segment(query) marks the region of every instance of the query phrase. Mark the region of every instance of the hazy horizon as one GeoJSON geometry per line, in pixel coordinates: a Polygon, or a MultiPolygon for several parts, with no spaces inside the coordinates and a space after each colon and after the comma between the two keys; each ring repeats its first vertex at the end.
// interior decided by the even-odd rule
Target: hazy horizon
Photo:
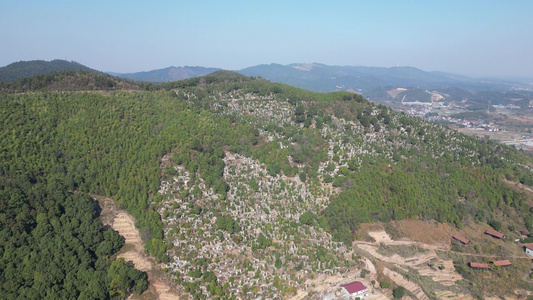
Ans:
{"type": "Polygon", "coordinates": [[[0,50],[0,65],[4,66],[17,61],[63,59],[77,62],[104,72],[130,73],[160,69],[172,66],[198,66],[236,70],[262,64],[322,63],[328,65],[381,67],[410,66],[426,71],[439,71],[473,77],[533,78],[533,39],[533,20],[529,16],[533,3],[529,1],[482,1],[432,3],[423,1],[395,2],[340,1],[324,3],[320,1],[274,1],[259,3],[247,1],[204,2],[164,1],[147,3],[140,1],[99,1],[89,2],[47,1],[35,2],[25,1],[9,2],[1,0],[3,5],[0,14],[0,31],[4,46],[0,50]]]}

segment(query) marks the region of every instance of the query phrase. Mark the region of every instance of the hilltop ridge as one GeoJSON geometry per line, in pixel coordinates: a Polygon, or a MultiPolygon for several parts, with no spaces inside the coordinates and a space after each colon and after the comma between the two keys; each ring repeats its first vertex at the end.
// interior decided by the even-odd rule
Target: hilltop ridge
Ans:
{"type": "Polygon", "coordinates": [[[37,60],[16,62],[0,68],[0,82],[9,82],[23,78],[31,77],[35,75],[46,74],[54,72],[69,70],[76,72],[81,70],[93,73],[102,73],[99,71],[95,70],[76,62],[56,59],[51,61],[37,60]]]}

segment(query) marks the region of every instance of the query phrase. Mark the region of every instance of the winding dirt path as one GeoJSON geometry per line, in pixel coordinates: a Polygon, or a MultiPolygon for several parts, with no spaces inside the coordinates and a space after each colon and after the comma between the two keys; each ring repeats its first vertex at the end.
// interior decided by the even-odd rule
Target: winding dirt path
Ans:
{"type": "MultiPolygon", "coordinates": [[[[462,276],[456,272],[452,260],[443,260],[438,257],[436,250],[450,251],[439,245],[433,245],[406,240],[392,240],[385,230],[367,232],[375,242],[370,242],[356,241],[353,245],[363,250],[369,255],[380,261],[391,263],[402,269],[409,267],[416,269],[420,275],[429,276],[435,281],[445,286],[453,286],[455,282],[462,279],[462,276]],[[388,255],[384,255],[378,252],[380,245],[403,245],[410,246],[414,245],[427,250],[419,253],[413,253],[413,257],[403,257],[397,254],[388,255]],[[436,268],[436,266],[441,266],[441,268],[436,268]]],[[[397,284],[403,286],[412,293],[419,299],[428,299],[428,297],[423,291],[420,286],[415,283],[408,280],[400,274],[388,268],[384,267],[382,272],[397,284]]],[[[438,295],[439,299],[461,299],[462,295],[458,295],[451,292],[444,292],[442,297],[438,295]]],[[[372,262],[367,258],[365,258],[366,267],[369,268],[368,262],[372,262]]]]}
{"type": "MultiPolygon", "coordinates": [[[[92,196],[99,201],[102,208],[101,219],[104,225],[109,225],[121,235],[125,238],[125,244],[123,248],[117,256],[133,263],[136,269],[146,272],[148,275],[148,280],[151,286],[148,290],[155,290],[158,299],[163,300],[172,300],[179,299],[179,296],[173,293],[169,285],[155,275],[154,269],[156,266],[151,257],[145,255],[144,250],[144,246],[138,230],[135,226],[135,219],[130,214],[123,210],[117,210],[112,199],[106,197],[96,196],[92,196]]],[[[145,298],[141,296],[142,300],[145,298]]]]}
{"type": "Polygon", "coordinates": [[[124,211],[119,211],[115,217],[111,227],[125,238],[125,245],[134,245],[133,249],[122,252],[116,257],[123,258],[127,261],[132,261],[136,269],[146,272],[152,270],[153,264],[144,254],[142,241],[138,231],[134,224],[135,222],[132,216],[124,211]]]}
{"type": "Polygon", "coordinates": [[[407,280],[401,275],[400,274],[385,267],[383,270],[385,275],[386,275],[390,278],[397,284],[404,287],[404,288],[408,290],[412,293],[418,298],[416,299],[425,300],[429,300],[429,299],[426,294],[422,291],[421,287],[412,282],[407,280]]]}

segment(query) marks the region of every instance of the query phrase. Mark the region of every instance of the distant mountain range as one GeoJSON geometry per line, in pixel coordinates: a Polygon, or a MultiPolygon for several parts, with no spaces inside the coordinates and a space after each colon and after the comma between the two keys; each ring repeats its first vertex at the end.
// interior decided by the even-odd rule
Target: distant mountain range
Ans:
{"type": "MultiPolygon", "coordinates": [[[[349,66],[332,66],[316,63],[309,64],[291,64],[287,65],[275,64],[267,64],[254,66],[234,71],[247,76],[261,77],[270,81],[283,83],[313,91],[324,92],[336,91],[340,90],[357,92],[369,96],[377,87],[400,87],[422,89],[440,89],[452,87],[473,90],[507,90],[519,87],[527,88],[527,84],[517,81],[512,81],[495,78],[487,78],[479,79],[453,74],[441,72],[428,72],[412,67],[393,67],[389,68],[381,67],[349,66]]],[[[162,82],[179,80],[206,75],[221,69],[215,68],[193,67],[172,67],[144,72],[123,74],[117,73],[108,73],[113,75],[139,81],[162,82]]]]}
{"type": "Polygon", "coordinates": [[[138,81],[157,82],[161,82],[176,81],[196,77],[207,75],[214,72],[222,69],[217,68],[195,67],[184,66],[186,67],[176,67],[172,66],[167,68],[149,71],[133,73],[114,73],[110,72],[111,75],[125,78],[138,81]]]}
{"type": "Polygon", "coordinates": [[[281,82],[314,91],[325,92],[340,90],[350,90],[364,93],[376,87],[386,86],[425,89],[435,89],[453,87],[485,90],[489,87],[501,89],[507,89],[522,85],[521,83],[507,81],[500,79],[475,79],[463,76],[441,72],[428,72],[412,67],[393,67],[389,68],[381,67],[349,66],[331,66],[315,63],[310,64],[298,64],[282,65],[276,64],[260,65],[243,69],[237,72],[249,76],[260,76],[270,81],[281,82]]]}
{"type": "MultiPolygon", "coordinates": [[[[360,93],[366,96],[375,96],[377,90],[400,87],[407,88],[435,90],[439,89],[458,88],[471,91],[490,90],[506,91],[514,89],[531,89],[533,85],[525,79],[513,81],[494,78],[474,78],[441,72],[428,72],[412,67],[396,67],[332,66],[316,63],[309,64],[291,64],[287,65],[275,64],[267,64],[254,66],[234,71],[247,76],[261,77],[270,81],[283,83],[314,91],[325,92],[342,90],[360,93]]],[[[93,72],[97,71],[75,62],[60,60],[54,60],[50,62],[40,61],[16,62],[0,69],[0,82],[6,82],[43,73],[65,70],[85,70],[93,72]]],[[[119,73],[107,72],[112,75],[136,81],[157,82],[176,81],[206,75],[221,69],[217,68],[197,67],[183,66],[185,67],[171,67],[143,72],[131,73],[119,73]]]]}
{"type": "Polygon", "coordinates": [[[73,61],[59,60],[46,61],[42,60],[34,60],[30,61],[24,61],[16,62],[0,68],[0,82],[8,82],[23,78],[30,77],[41,74],[48,74],[54,72],[69,70],[75,71],[82,70],[94,73],[101,73],[101,72],[93,69],[73,61]]]}

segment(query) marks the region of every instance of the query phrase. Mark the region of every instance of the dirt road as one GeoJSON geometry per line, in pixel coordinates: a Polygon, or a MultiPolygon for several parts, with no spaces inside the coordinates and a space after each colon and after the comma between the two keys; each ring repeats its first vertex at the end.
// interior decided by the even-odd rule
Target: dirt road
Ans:
{"type": "MultiPolygon", "coordinates": [[[[439,246],[404,240],[396,241],[391,239],[389,235],[384,230],[369,232],[367,233],[373,238],[374,242],[355,241],[354,245],[363,250],[369,255],[380,261],[391,263],[401,269],[406,270],[407,266],[415,269],[422,275],[429,276],[435,281],[443,285],[448,286],[454,285],[456,280],[461,280],[462,276],[456,272],[452,261],[441,260],[436,254],[436,250],[440,250],[439,246]],[[387,255],[383,255],[377,251],[381,245],[393,246],[410,246],[415,245],[426,250],[417,253],[413,253],[413,257],[403,257],[397,254],[387,255]]],[[[384,274],[388,276],[397,284],[403,286],[415,295],[419,299],[428,299],[427,295],[423,292],[420,286],[408,280],[400,274],[386,267],[383,270],[384,274]]],[[[368,258],[364,258],[366,267],[372,272],[376,272],[374,267],[368,258]]],[[[446,297],[460,297],[460,295],[456,295],[452,293],[447,293],[446,297]]],[[[447,249],[440,249],[447,251],[447,249]]]]}
{"type": "MultiPolygon", "coordinates": [[[[157,299],[166,300],[174,300],[180,298],[172,292],[170,286],[157,276],[153,270],[156,266],[151,257],[144,254],[144,246],[138,230],[135,226],[135,218],[123,210],[117,210],[112,199],[99,196],[92,196],[99,201],[102,208],[101,218],[104,225],[109,225],[121,235],[125,238],[125,244],[123,248],[129,250],[121,250],[117,256],[133,263],[136,269],[147,272],[150,285],[149,290],[155,291],[157,295],[157,299]]],[[[141,296],[142,300],[145,297],[141,296]]]]}
{"type": "Polygon", "coordinates": [[[398,285],[402,286],[406,289],[410,291],[412,293],[418,298],[416,299],[425,300],[430,300],[422,290],[421,287],[410,281],[406,280],[403,276],[398,273],[391,270],[385,267],[383,270],[385,275],[386,275],[390,278],[398,285]]]}

